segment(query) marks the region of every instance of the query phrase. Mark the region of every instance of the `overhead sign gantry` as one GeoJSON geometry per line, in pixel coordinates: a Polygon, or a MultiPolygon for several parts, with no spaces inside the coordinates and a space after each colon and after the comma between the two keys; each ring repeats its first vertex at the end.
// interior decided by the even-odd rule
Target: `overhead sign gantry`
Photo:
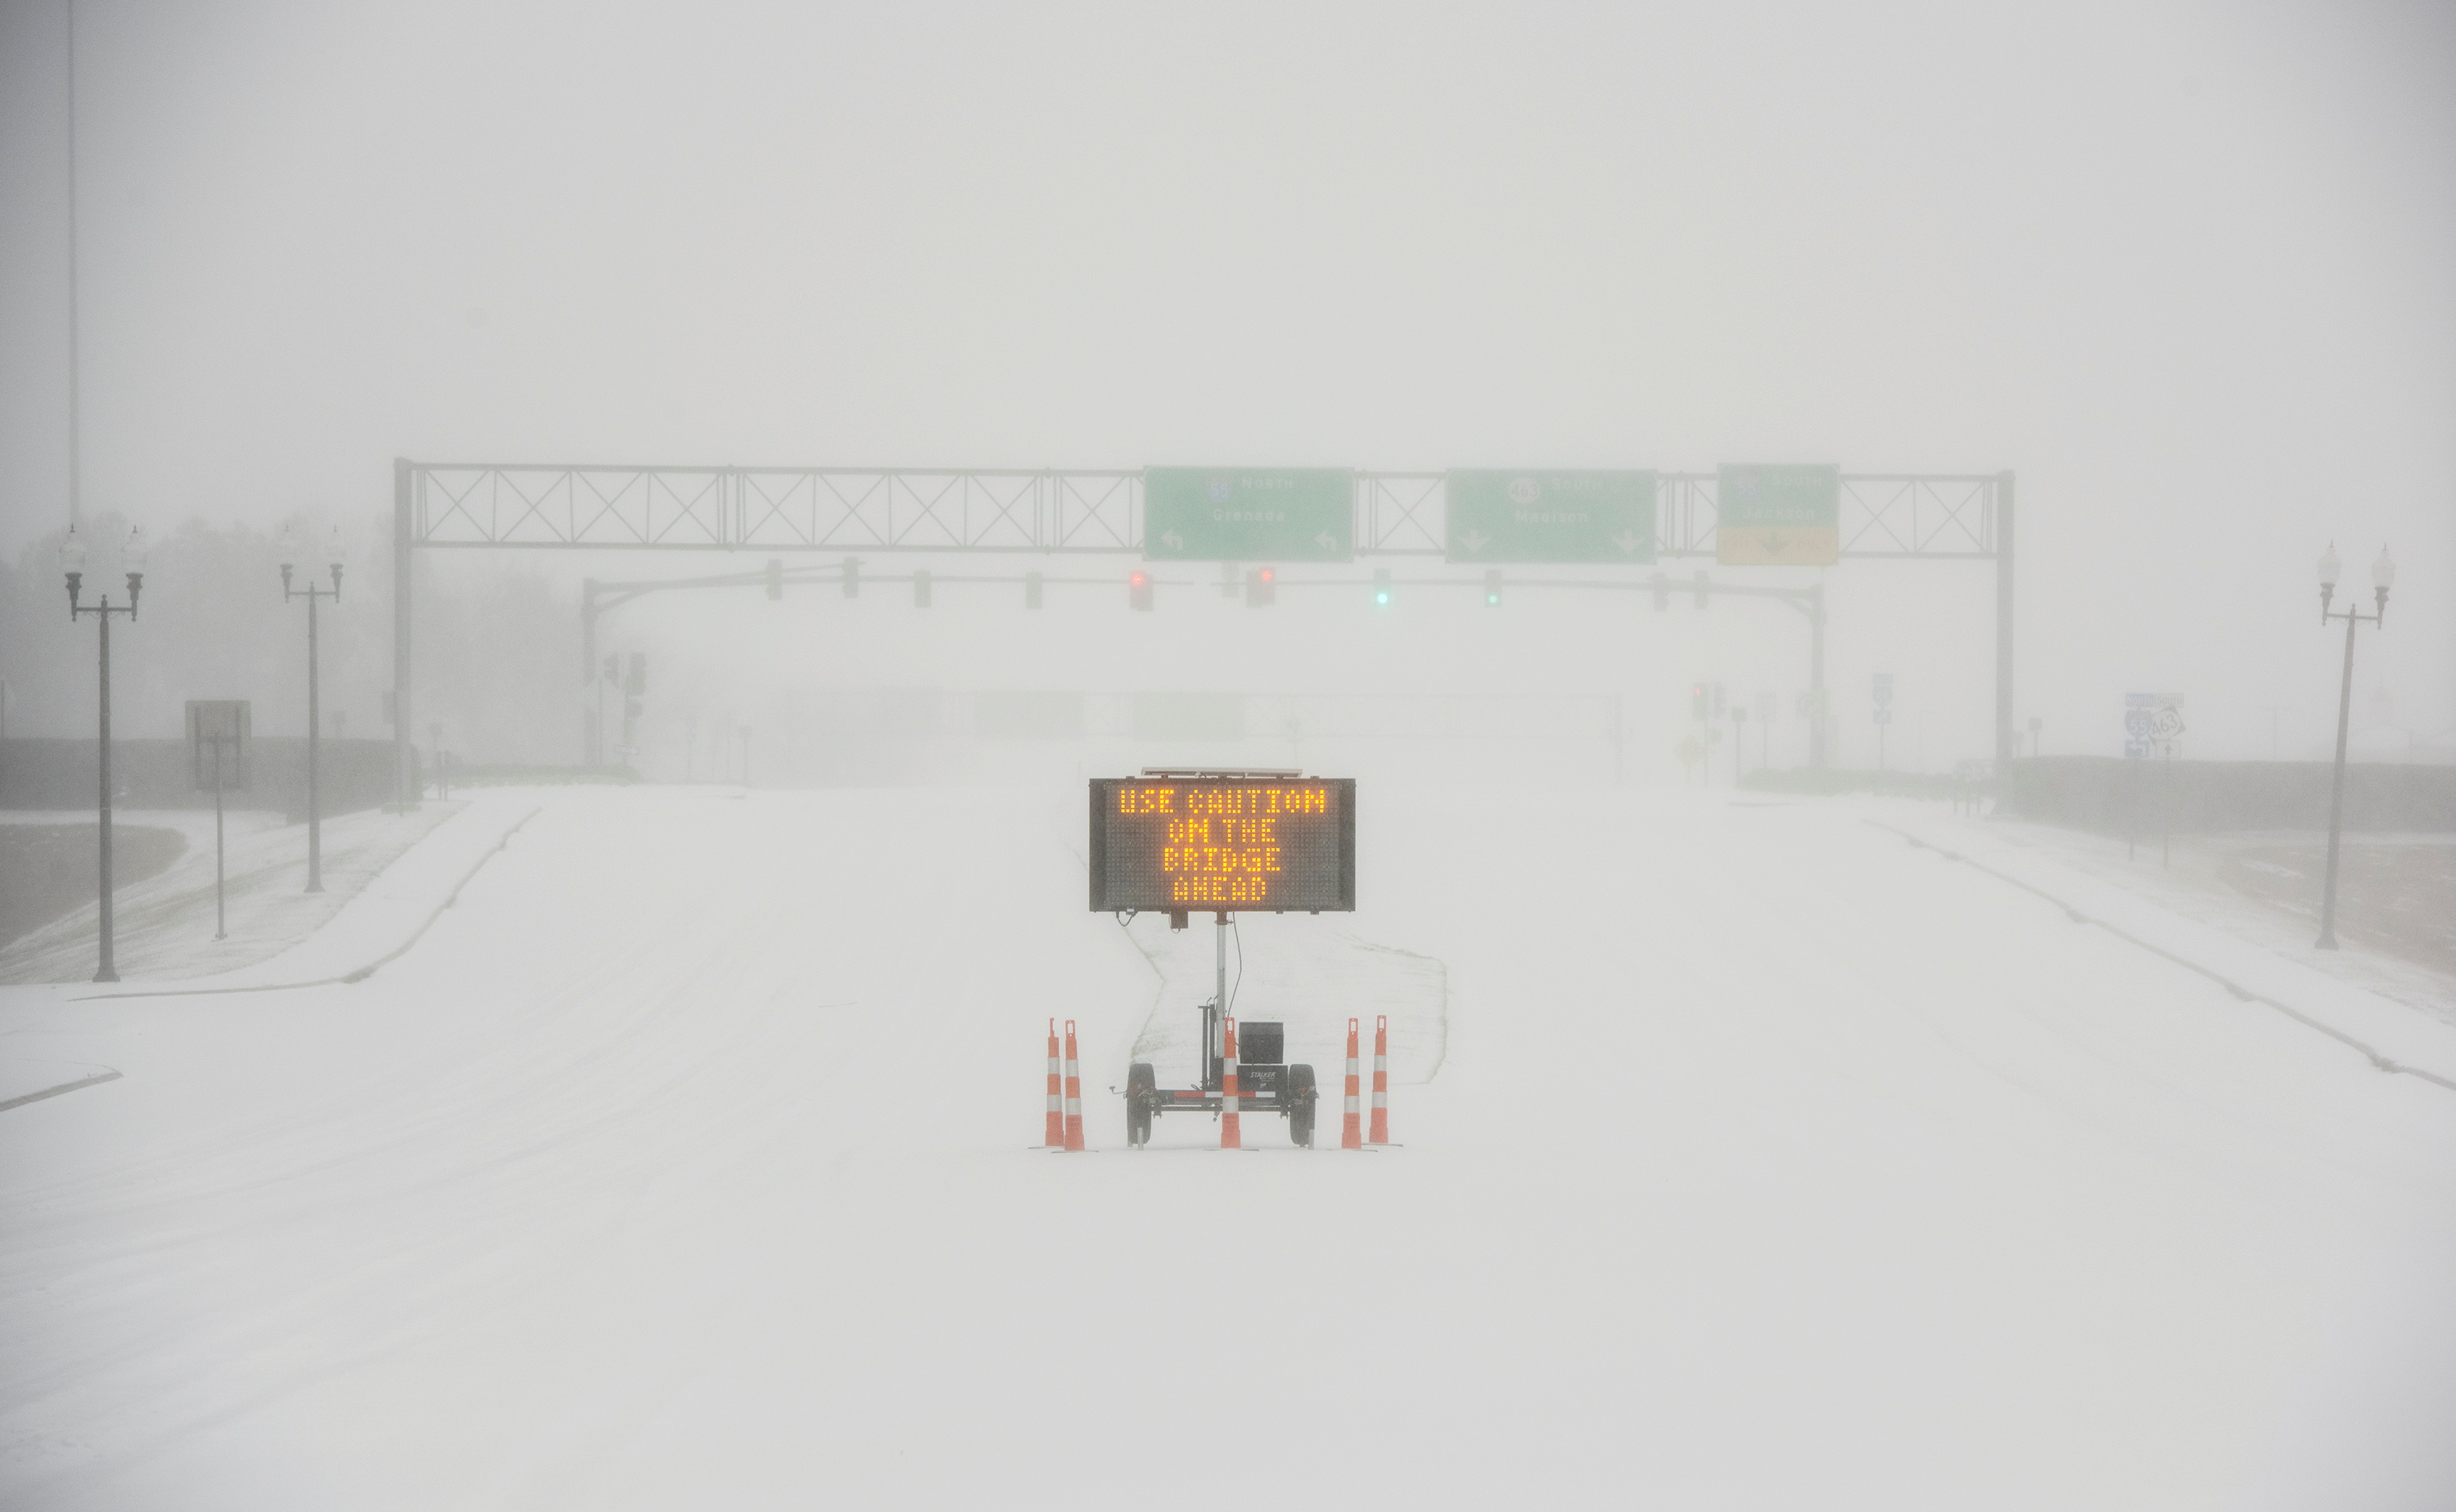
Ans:
{"type": "MultiPolygon", "coordinates": [[[[2010,474],[1851,474],[1828,465],[1733,465],[1709,473],[1561,470],[1384,472],[1328,468],[966,469],[433,463],[395,461],[395,765],[401,800],[415,801],[411,555],[420,549],[551,549],[816,553],[1096,554],[1277,563],[1412,557],[1464,562],[1641,563],[1648,560],[1710,558],[1727,566],[1814,565],[1861,558],[1996,562],[1996,743],[1998,766],[2013,755],[2014,477],[2010,474]],[[1651,479],[1651,537],[1642,528],[1651,479]]],[[[1692,582],[1562,584],[1652,589],[1659,606],[1671,590],[1777,598],[1803,609],[1812,627],[1811,692],[1821,691],[1824,586],[1730,585],[1698,575],[1692,582]]]]}

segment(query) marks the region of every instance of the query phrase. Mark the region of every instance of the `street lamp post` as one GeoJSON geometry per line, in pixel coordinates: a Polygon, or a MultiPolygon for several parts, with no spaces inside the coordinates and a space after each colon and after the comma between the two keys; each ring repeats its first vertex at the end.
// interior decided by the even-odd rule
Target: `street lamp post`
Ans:
{"type": "Polygon", "coordinates": [[[99,625],[99,803],[98,969],[92,980],[99,982],[118,982],[113,951],[113,789],[111,764],[110,626],[112,615],[126,614],[133,623],[140,595],[146,551],[141,530],[132,529],[121,551],[129,602],[124,605],[113,605],[105,593],[93,606],[79,604],[87,549],[72,527],[60,551],[72,621],[83,614],[95,616],[99,625]]]}
{"type": "Polygon", "coordinates": [[[2376,606],[2371,614],[2361,613],[2357,601],[2349,601],[2347,609],[2331,613],[2329,606],[2340,574],[2340,563],[2332,543],[2318,564],[2323,624],[2337,618],[2345,621],[2346,634],[2331,796],[2331,807],[2322,924],[2316,949],[2338,950],[2334,925],[2336,908],[2343,800],[2349,727],[2351,670],[2353,664],[2356,624],[2366,620],[2376,625],[2384,625],[2384,606],[2395,577],[2395,566],[2384,545],[2372,567],[2376,606]]]}
{"type": "Polygon", "coordinates": [[[311,573],[304,588],[292,586],[298,542],[294,535],[285,534],[280,570],[285,603],[298,597],[307,600],[308,651],[308,750],[307,776],[308,871],[305,892],[324,891],[320,877],[319,741],[320,717],[317,668],[317,599],[329,598],[338,602],[343,573],[343,550],[336,530],[325,555],[332,585],[328,590],[316,585],[311,573]]]}

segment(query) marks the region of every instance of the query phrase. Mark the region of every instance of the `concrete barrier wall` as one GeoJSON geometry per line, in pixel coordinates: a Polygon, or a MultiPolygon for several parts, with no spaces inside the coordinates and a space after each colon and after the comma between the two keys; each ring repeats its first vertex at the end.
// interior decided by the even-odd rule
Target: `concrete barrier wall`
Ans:
{"type": "MultiPolygon", "coordinates": [[[[2155,761],[2078,756],[2017,760],[2011,764],[1998,810],[2017,817],[2107,834],[2156,834],[2169,821],[2177,833],[2282,829],[2320,830],[2327,828],[2332,766],[2324,763],[2155,761]]],[[[2343,825],[2348,831],[2456,831],[2456,766],[2400,764],[2350,764],[2346,766],[2343,825]]]]}
{"type": "MultiPolygon", "coordinates": [[[[14,739],[0,742],[0,809],[92,810],[98,799],[96,740],[14,739]]],[[[213,807],[212,792],[196,790],[191,778],[189,744],[184,740],[113,740],[114,806],[129,808],[190,809],[213,807]]],[[[328,739],[319,743],[320,807],[326,816],[377,807],[393,800],[392,746],[389,741],[328,739]]],[[[252,742],[248,790],[227,793],[225,802],[233,808],[282,811],[295,822],[305,817],[306,743],[304,737],[256,737],[252,742]]]]}

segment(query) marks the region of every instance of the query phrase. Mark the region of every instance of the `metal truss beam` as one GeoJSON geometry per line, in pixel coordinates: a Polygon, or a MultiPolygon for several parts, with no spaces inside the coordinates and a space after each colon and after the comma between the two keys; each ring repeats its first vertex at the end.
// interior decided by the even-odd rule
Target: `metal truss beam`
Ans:
{"type": "MultiPolygon", "coordinates": [[[[1139,554],[1142,549],[1142,474],[1138,471],[692,467],[409,463],[408,480],[413,545],[426,547],[1078,554],[1139,554]]],[[[1841,480],[1841,554],[1844,558],[1990,559],[1997,555],[1999,475],[1844,474],[1841,480]]],[[[1446,486],[1443,472],[1361,472],[1354,475],[1354,539],[1359,556],[1441,556],[1446,541],[1446,486]]],[[[1660,474],[1657,513],[1658,558],[1710,558],[1715,554],[1716,478],[1711,472],[1660,474]]]]}
{"type": "MultiPolygon", "coordinates": [[[[770,554],[870,552],[1137,555],[1142,551],[1142,475],[1140,470],[759,468],[423,463],[395,460],[395,766],[400,805],[415,806],[420,792],[413,748],[410,556],[415,548],[757,551],[770,554]]],[[[1995,711],[1998,773],[2013,753],[2014,475],[1842,474],[1839,555],[1844,559],[1993,560],[1997,579],[1995,711]]],[[[1446,549],[1446,476],[1440,472],[1356,472],[1351,501],[1357,556],[1442,557],[1446,549]]],[[[1657,559],[1712,558],[1716,553],[1717,480],[1713,473],[1658,474],[1657,559]]],[[[1825,609],[1821,584],[1811,590],[1713,584],[1712,592],[1785,599],[1811,621],[1812,676],[1821,704],[1825,609]]],[[[593,627],[595,610],[654,588],[627,582],[583,617],[593,627]]],[[[1815,764],[1824,764],[1823,719],[1817,721],[1815,764]]],[[[693,585],[733,585],[731,576],[693,585]]]]}

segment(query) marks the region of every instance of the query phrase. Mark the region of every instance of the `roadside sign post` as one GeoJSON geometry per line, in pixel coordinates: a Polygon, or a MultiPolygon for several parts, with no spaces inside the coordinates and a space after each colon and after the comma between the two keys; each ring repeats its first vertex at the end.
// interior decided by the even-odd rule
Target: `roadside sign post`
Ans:
{"type": "Polygon", "coordinates": [[[224,794],[229,788],[246,789],[248,745],[251,726],[251,704],[247,701],[190,701],[186,704],[187,721],[192,746],[192,780],[198,788],[210,787],[215,798],[216,930],[215,940],[226,939],[224,794]]]}
{"type": "Polygon", "coordinates": [[[2132,771],[2127,786],[2127,860],[2136,856],[2140,763],[2153,756],[2159,757],[2165,767],[2161,775],[2161,865],[2171,865],[2171,819],[2172,762],[2179,750],[2180,738],[2185,728],[2180,711],[2185,702],[2181,694],[2127,693],[2124,710],[2126,740],[2124,753],[2132,771]]]}
{"type": "Polygon", "coordinates": [[[2171,868],[2172,799],[2173,765],[2175,753],[2174,743],[2162,743],[2161,757],[2162,773],[2160,801],[2161,812],[2161,866],[2171,868]]]}

